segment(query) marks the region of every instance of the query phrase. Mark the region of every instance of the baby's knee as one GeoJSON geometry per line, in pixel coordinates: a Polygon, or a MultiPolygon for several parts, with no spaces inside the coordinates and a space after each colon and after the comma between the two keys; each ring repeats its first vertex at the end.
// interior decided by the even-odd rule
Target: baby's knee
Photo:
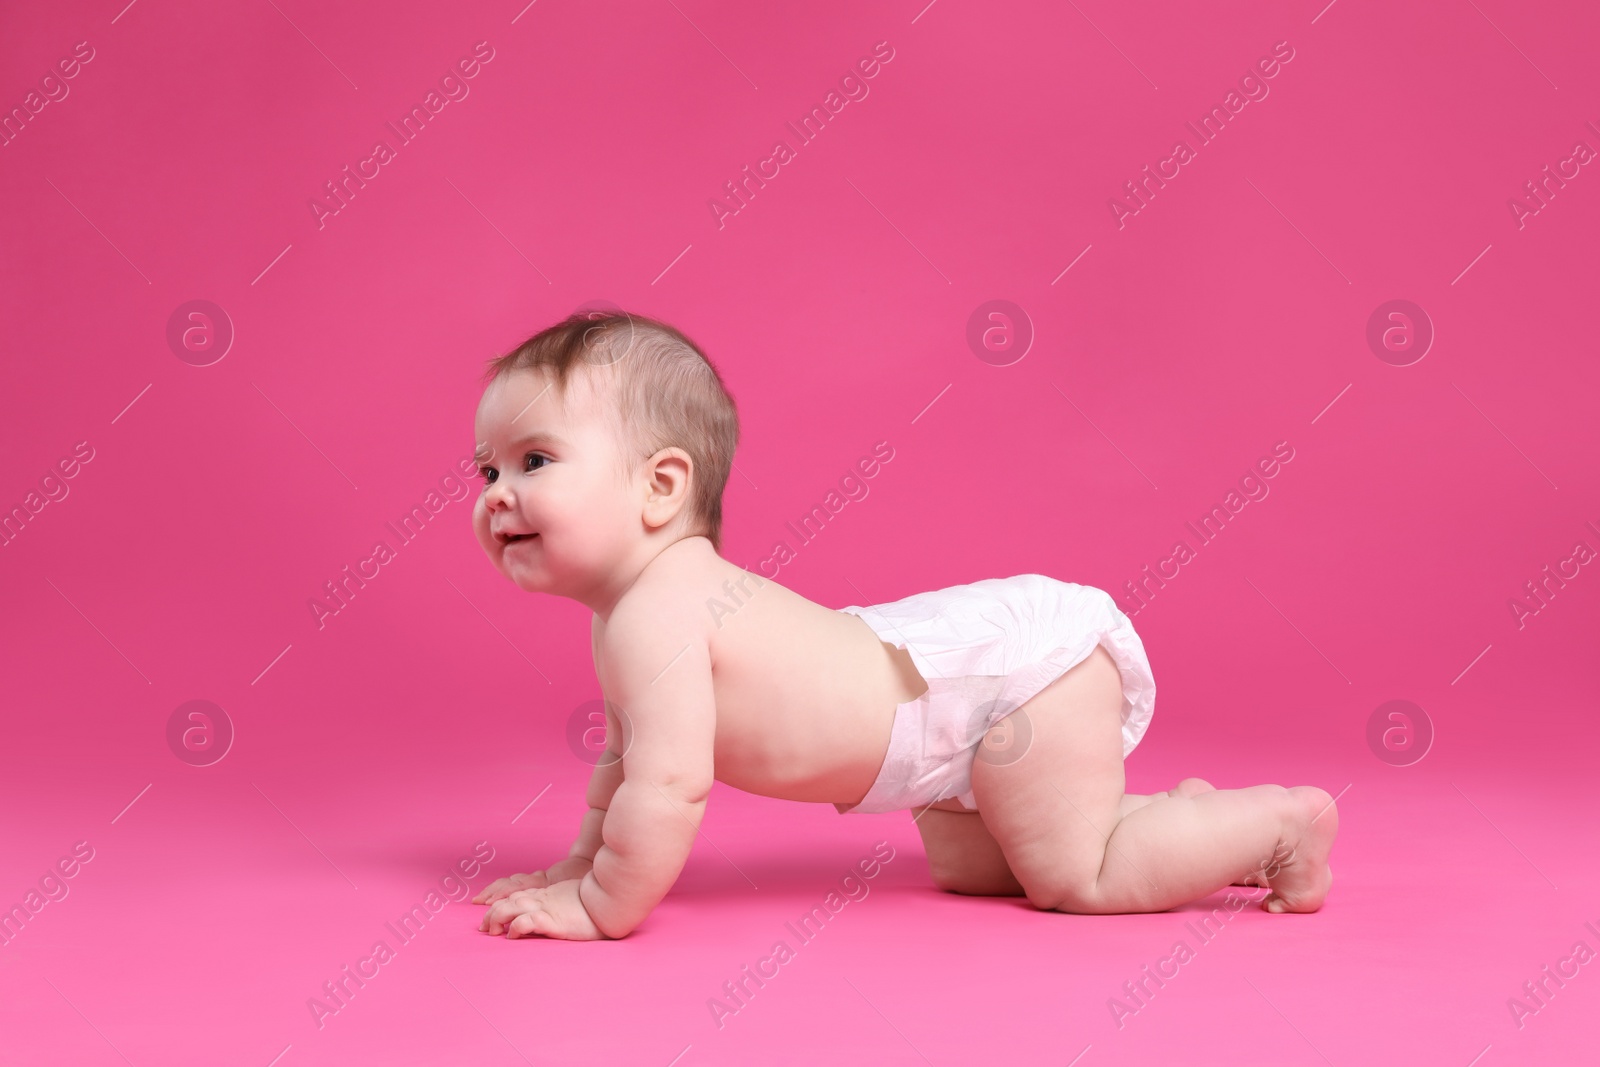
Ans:
{"type": "Polygon", "coordinates": [[[958,893],[963,892],[967,880],[964,872],[959,864],[938,858],[931,851],[928,855],[930,878],[936,887],[942,891],[958,893]]]}
{"type": "Polygon", "coordinates": [[[1024,886],[1026,899],[1038,910],[1063,912],[1073,914],[1097,914],[1102,910],[1099,896],[1092,885],[1074,884],[1063,885],[1048,884],[1031,887],[1024,886]]]}
{"type": "Polygon", "coordinates": [[[1159,910],[1155,900],[1156,885],[1130,866],[1129,877],[1106,880],[1102,868],[1117,861],[1118,854],[1114,849],[1103,861],[1071,868],[1061,868],[1044,877],[1021,878],[1022,887],[1029,902],[1038,909],[1088,915],[1159,910]]]}
{"type": "Polygon", "coordinates": [[[1090,870],[1077,873],[1059,870],[1048,873],[1031,873],[1026,877],[1018,877],[1026,898],[1032,906],[1040,910],[1087,914],[1094,914],[1099,900],[1097,885],[1097,872],[1090,870]]]}
{"type": "Polygon", "coordinates": [[[960,866],[930,863],[930,878],[938,889],[947,892],[965,895],[988,896],[1005,896],[1016,895],[1021,888],[1009,871],[1003,868],[984,868],[970,865],[960,866]]]}
{"type": "Polygon", "coordinates": [[[948,850],[930,850],[928,854],[930,878],[936,887],[942,891],[966,895],[989,896],[1018,896],[1024,891],[996,847],[991,854],[969,849],[964,853],[952,853],[948,850]]]}

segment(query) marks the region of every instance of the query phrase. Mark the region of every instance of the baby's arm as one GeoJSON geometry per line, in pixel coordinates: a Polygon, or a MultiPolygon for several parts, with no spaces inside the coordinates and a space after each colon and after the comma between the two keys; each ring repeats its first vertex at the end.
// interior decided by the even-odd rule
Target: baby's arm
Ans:
{"type": "Polygon", "coordinates": [[[651,603],[631,602],[613,613],[604,638],[602,687],[621,708],[624,738],[623,779],[616,788],[600,827],[602,842],[578,890],[582,904],[596,927],[610,938],[623,937],[637,927],[673,885],[691,850],[714,777],[715,711],[709,648],[699,612],[652,596],[651,603]]]}
{"type": "MultiPolygon", "coordinates": [[[[591,776],[586,795],[588,810],[582,818],[578,838],[570,849],[568,858],[553,865],[548,873],[552,881],[567,877],[580,879],[590,868],[594,857],[602,842],[602,826],[607,808],[622,778],[621,754],[625,746],[619,730],[611,730],[612,714],[607,706],[606,745],[591,776]]],[[[591,661],[598,677],[600,660],[599,635],[601,630],[599,616],[593,615],[591,621],[591,661]]]]}
{"type": "Polygon", "coordinates": [[[603,841],[602,830],[608,809],[618,788],[623,780],[623,766],[620,753],[610,746],[621,746],[621,739],[611,739],[608,731],[608,746],[591,776],[586,795],[588,809],[582,818],[578,836],[569,851],[569,856],[549,869],[553,881],[562,877],[581,878],[591,868],[595,856],[603,841]]]}
{"type": "MultiPolygon", "coordinates": [[[[624,744],[619,732],[611,729],[608,715],[605,747],[591,776],[586,793],[588,809],[582,819],[578,836],[567,856],[545,870],[513,875],[494,880],[473,898],[473,904],[493,904],[517,891],[530,888],[542,888],[560,881],[581,879],[591,869],[593,859],[602,842],[602,825],[608,805],[623,777],[620,760],[624,744]]],[[[592,661],[598,674],[599,664],[599,621],[596,615],[591,628],[592,661]]]]}
{"type": "Polygon", "coordinates": [[[602,827],[607,808],[624,777],[620,754],[621,740],[613,737],[608,729],[608,744],[590,778],[586,795],[587,810],[581,821],[579,833],[567,856],[544,870],[512,875],[494,880],[474,897],[473,903],[492,904],[521,889],[542,888],[560,881],[581,879],[591,868],[595,854],[602,844],[602,827]]]}
{"type": "MultiPolygon", "coordinates": [[[[708,639],[701,613],[652,596],[648,606],[637,593],[627,605],[613,612],[605,631],[600,684],[617,706],[622,736],[622,774],[599,821],[600,842],[590,868],[580,881],[568,880],[518,891],[491,905],[479,929],[513,938],[534,934],[580,940],[627,937],[671,889],[690,854],[711,787],[717,722],[708,639]]],[[[594,810],[585,822],[585,835],[592,841],[594,810]]]]}

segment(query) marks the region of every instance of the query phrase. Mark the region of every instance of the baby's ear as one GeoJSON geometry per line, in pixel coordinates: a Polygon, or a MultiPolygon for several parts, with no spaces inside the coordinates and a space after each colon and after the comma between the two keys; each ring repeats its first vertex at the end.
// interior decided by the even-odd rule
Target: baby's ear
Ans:
{"type": "Polygon", "coordinates": [[[652,527],[659,527],[671,521],[687,505],[693,470],[693,461],[683,449],[673,447],[660,450],[648,460],[647,478],[648,494],[645,504],[645,522],[652,527]]]}

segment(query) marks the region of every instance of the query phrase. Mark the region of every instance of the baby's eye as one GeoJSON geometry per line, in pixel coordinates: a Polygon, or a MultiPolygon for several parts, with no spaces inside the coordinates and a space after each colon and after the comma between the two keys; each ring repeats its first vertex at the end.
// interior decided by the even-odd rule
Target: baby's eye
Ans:
{"type": "MultiPolygon", "coordinates": [[[[536,459],[543,460],[546,465],[550,461],[548,457],[538,453],[528,453],[525,458],[525,466],[532,463],[536,459]]],[[[527,466],[529,472],[538,469],[537,467],[527,466]]]]}
{"type": "Polygon", "coordinates": [[[487,483],[493,483],[497,472],[493,467],[482,466],[478,468],[478,475],[487,483]]]}

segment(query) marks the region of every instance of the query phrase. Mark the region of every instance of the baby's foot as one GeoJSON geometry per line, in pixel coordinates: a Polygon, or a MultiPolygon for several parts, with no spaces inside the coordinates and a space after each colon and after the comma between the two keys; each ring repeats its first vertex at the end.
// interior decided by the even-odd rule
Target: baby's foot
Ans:
{"type": "Polygon", "coordinates": [[[1265,873],[1264,883],[1272,890],[1262,901],[1262,908],[1275,913],[1292,912],[1314,912],[1321,907],[1331,885],[1332,877],[1328,859],[1337,832],[1338,813],[1331,796],[1324,790],[1311,786],[1296,786],[1289,790],[1294,812],[1284,838],[1265,873]]]}

